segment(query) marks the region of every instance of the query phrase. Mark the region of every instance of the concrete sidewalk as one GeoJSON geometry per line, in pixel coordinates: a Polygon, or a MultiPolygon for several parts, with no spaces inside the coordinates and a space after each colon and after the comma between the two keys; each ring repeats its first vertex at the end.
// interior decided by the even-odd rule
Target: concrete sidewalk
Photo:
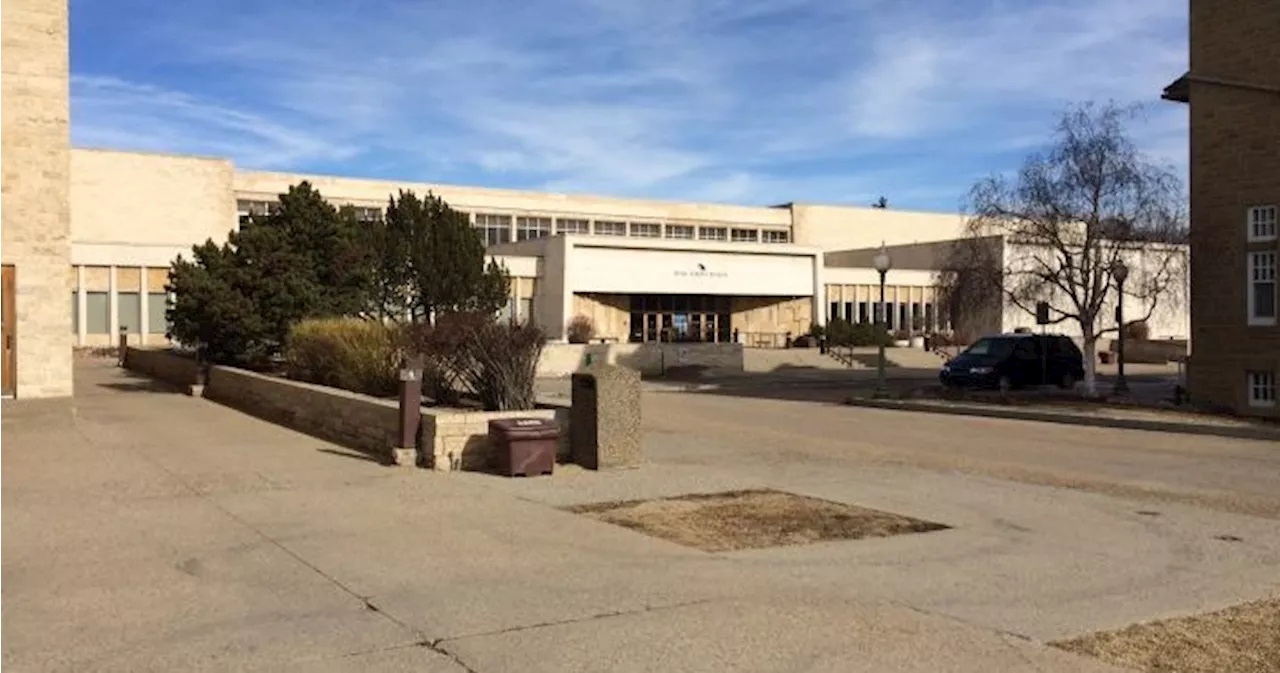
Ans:
{"type": "Polygon", "coordinates": [[[694,446],[666,433],[651,433],[645,442],[655,461],[639,470],[598,474],[568,468],[551,478],[524,480],[382,467],[361,456],[199,399],[169,393],[107,365],[81,364],[75,405],[6,403],[3,410],[4,666],[12,671],[155,670],[673,671],[887,671],[1105,671],[1113,668],[1039,644],[1044,640],[1146,618],[1207,609],[1280,589],[1280,547],[1275,522],[1170,505],[1156,517],[1135,514],[1133,503],[1104,496],[902,469],[868,472],[852,465],[743,459],[727,465],[715,457],[732,446],[694,446]],[[562,511],[557,504],[745,487],[766,485],[935,519],[956,528],[941,533],[709,555],[562,511]],[[1215,532],[1230,532],[1244,542],[1215,542],[1215,532]]]}

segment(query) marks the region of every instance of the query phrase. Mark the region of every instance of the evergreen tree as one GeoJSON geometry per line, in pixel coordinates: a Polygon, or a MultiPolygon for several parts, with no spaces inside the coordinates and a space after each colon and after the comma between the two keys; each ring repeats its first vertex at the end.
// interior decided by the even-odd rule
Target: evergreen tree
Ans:
{"type": "Polygon", "coordinates": [[[205,344],[212,359],[223,362],[260,361],[279,353],[292,326],[303,318],[354,315],[366,307],[369,281],[369,252],[362,240],[360,225],[351,213],[341,214],[305,181],[280,196],[279,207],[266,217],[255,217],[230,234],[226,245],[218,246],[211,241],[193,248],[193,261],[177,258],[172,267],[169,289],[177,298],[167,313],[172,326],[170,337],[187,344],[205,344]]]}
{"type": "Polygon", "coordinates": [[[415,318],[431,321],[439,314],[453,312],[494,313],[506,303],[509,292],[509,278],[504,268],[491,259],[486,264],[484,243],[464,213],[453,210],[443,199],[430,193],[421,199],[411,192],[401,192],[398,199],[394,198],[387,210],[388,229],[409,232],[408,263],[413,294],[413,313],[415,318]]]}

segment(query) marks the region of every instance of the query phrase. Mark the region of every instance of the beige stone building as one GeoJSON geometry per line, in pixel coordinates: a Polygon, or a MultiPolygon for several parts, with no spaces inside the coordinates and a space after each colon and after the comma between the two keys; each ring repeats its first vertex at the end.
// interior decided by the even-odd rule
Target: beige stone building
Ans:
{"type": "MultiPolygon", "coordinates": [[[[493,256],[504,262],[513,278],[508,314],[539,323],[553,339],[564,339],[566,324],[579,314],[591,317],[600,338],[620,342],[670,339],[775,346],[834,315],[858,319],[844,310],[829,311],[828,292],[866,295],[871,270],[834,269],[829,280],[823,254],[830,249],[954,238],[964,225],[960,215],[794,204],[763,207],[625,199],[310,175],[241,171],[224,159],[75,149],[71,150],[71,233],[68,302],[74,344],[82,346],[108,345],[123,328],[133,343],[165,343],[165,277],[169,262],[204,240],[222,241],[248,215],[268,212],[287,187],[306,179],[334,204],[354,206],[361,217],[379,218],[389,196],[402,189],[436,193],[468,215],[493,256]]],[[[891,272],[893,317],[908,312],[897,327],[910,328],[926,319],[931,329],[941,326],[942,317],[933,306],[929,272],[891,272]]]]}
{"type": "Polygon", "coordinates": [[[1191,328],[1194,344],[1188,380],[1192,400],[1224,406],[1245,414],[1280,417],[1276,394],[1280,368],[1280,327],[1278,323],[1277,270],[1280,266],[1280,38],[1280,3],[1273,0],[1241,0],[1231,3],[1190,1],[1190,71],[1164,90],[1164,98],[1190,104],[1191,206],[1191,328]]]}

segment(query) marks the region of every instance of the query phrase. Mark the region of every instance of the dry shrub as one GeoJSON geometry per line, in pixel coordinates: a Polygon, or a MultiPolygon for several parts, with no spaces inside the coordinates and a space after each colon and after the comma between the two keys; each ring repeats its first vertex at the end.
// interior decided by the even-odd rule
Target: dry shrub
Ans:
{"type": "Polygon", "coordinates": [[[291,329],[284,353],[286,374],[291,378],[376,396],[395,395],[399,383],[398,372],[404,358],[404,334],[401,328],[379,322],[352,318],[307,319],[298,323],[291,329]]]}
{"type": "Polygon", "coordinates": [[[545,340],[544,332],[530,324],[514,324],[496,320],[488,314],[457,313],[439,316],[435,325],[417,325],[412,328],[410,340],[416,351],[425,354],[426,367],[424,382],[428,394],[440,404],[457,404],[463,394],[473,395],[486,410],[525,410],[535,408],[535,384],[537,367],[545,340]]]}
{"type": "Polygon", "coordinates": [[[1139,320],[1126,323],[1124,327],[1124,336],[1126,340],[1143,341],[1149,340],[1150,335],[1150,328],[1148,323],[1144,320],[1139,320]]]}
{"type": "Polygon", "coordinates": [[[568,342],[574,344],[584,344],[589,343],[595,333],[594,323],[590,317],[585,315],[578,315],[571,319],[566,328],[568,342]]]}

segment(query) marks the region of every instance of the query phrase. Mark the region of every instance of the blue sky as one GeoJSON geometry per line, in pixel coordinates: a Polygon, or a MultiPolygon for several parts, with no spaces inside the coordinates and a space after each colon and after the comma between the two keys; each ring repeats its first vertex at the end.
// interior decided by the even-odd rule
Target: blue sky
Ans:
{"type": "Polygon", "coordinates": [[[248,168],[615,195],[764,205],[792,201],[867,204],[883,193],[894,207],[955,211],[975,178],[1013,169],[1047,137],[1057,114],[1073,101],[1102,100],[1151,103],[1132,132],[1144,150],[1186,175],[1186,107],[1157,101],[1160,89],[1186,69],[1186,2],[1178,0],[496,0],[278,0],[71,0],[72,134],[76,145],[228,156],[248,168]]]}

